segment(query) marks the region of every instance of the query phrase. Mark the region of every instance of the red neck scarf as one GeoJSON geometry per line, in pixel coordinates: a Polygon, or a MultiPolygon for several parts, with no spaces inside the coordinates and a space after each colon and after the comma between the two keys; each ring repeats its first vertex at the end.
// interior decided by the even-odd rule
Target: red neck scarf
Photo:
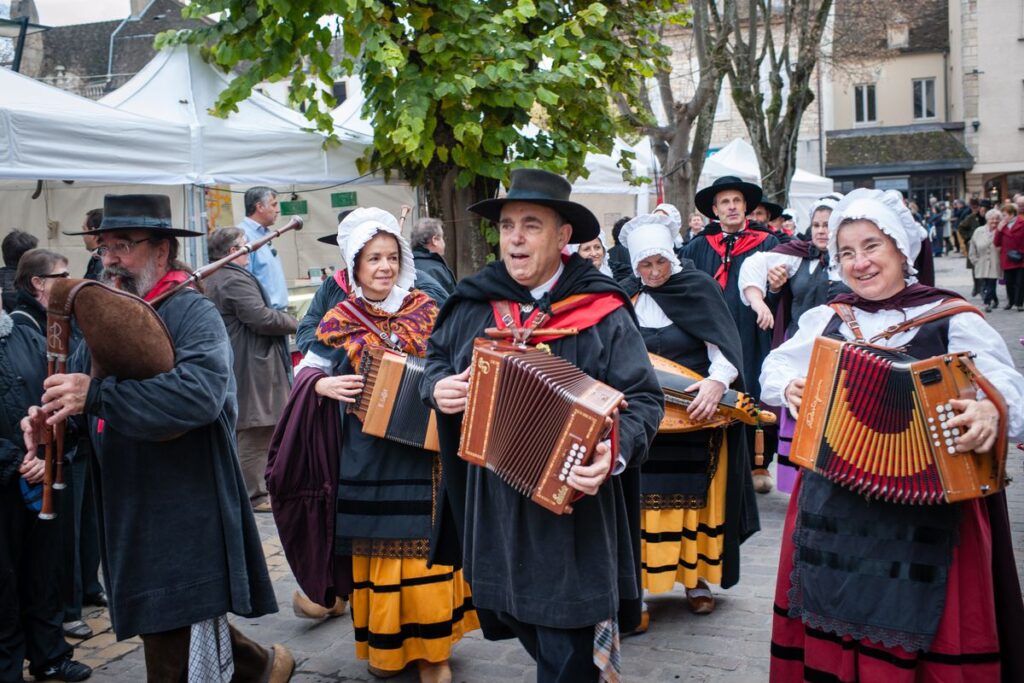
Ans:
{"type": "Polygon", "coordinates": [[[190,274],[184,271],[178,270],[170,270],[153,286],[151,290],[142,297],[146,302],[150,302],[157,297],[181,283],[189,279],[190,274]]]}
{"type": "Polygon", "coordinates": [[[714,275],[715,279],[723,289],[726,287],[732,262],[734,258],[752,250],[758,246],[771,234],[760,230],[747,229],[748,223],[744,223],[744,228],[736,233],[731,234],[721,231],[706,235],[706,239],[708,243],[721,259],[721,264],[714,275]]]}
{"type": "MultiPolygon", "coordinates": [[[[545,328],[575,329],[581,331],[597,324],[610,313],[624,305],[625,301],[621,295],[614,293],[588,293],[569,296],[565,299],[552,303],[549,317],[538,327],[545,328]]],[[[514,322],[520,329],[528,329],[533,325],[541,311],[540,306],[532,306],[529,311],[522,311],[524,304],[509,302],[514,322]],[[524,321],[523,316],[524,312],[528,314],[524,321]]],[[[505,329],[509,327],[495,305],[491,303],[498,329],[505,329]]],[[[539,343],[558,339],[558,335],[537,335],[529,337],[529,343],[539,343]]]]}

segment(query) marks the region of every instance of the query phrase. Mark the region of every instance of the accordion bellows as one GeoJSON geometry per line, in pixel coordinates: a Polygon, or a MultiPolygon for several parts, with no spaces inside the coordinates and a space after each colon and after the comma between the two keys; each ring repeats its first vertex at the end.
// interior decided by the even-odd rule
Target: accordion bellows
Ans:
{"type": "Polygon", "coordinates": [[[468,401],[462,425],[459,454],[462,459],[490,470],[511,487],[556,514],[571,512],[572,491],[566,482],[571,466],[589,464],[596,445],[607,436],[609,417],[614,423],[624,397],[622,393],[589,376],[564,359],[541,350],[505,342],[479,339],[474,344],[468,401]]]}
{"type": "Polygon", "coordinates": [[[789,457],[791,461],[867,497],[908,504],[950,503],[993,494],[1005,487],[1006,427],[1005,405],[1001,396],[975,368],[969,353],[955,353],[919,360],[894,350],[820,337],[815,343],[789,457]],[[962,453],[955,449],[960,430],[945,424],[955,415],[950,399],[975,398],[980,388],[997,407],[1004,432],[991,451],[962,453]]]}
{"type": "Polygon", "coordinates": [[[432,409],[425,405],[420,396],[420,383],[424,373],[425,359],[409,355],[380,346],[366,346],[361,354],[359,372],[364,378],[364,388],[356,402],[348,406],[348,412],[356,415],[363,425],[364,433],[435,452],[439,451],[436,418],[432,409]]]}

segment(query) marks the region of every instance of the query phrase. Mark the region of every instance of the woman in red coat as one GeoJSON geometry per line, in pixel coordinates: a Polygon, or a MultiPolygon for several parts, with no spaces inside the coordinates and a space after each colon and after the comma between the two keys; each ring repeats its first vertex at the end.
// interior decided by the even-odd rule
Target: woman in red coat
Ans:
{"type": "Polygon", "coordinates": [[[1018,311],[1024,311],[1024,216],[1018,215],[1017,208],[1012,204],[1008,203],[1001,208],[1005,219],[1001,221],[992,241],[1000,251],[1000,258],[1007,289],[1007,303],[1004,309],[1009,310],[1015,305],[1018,311]]]}

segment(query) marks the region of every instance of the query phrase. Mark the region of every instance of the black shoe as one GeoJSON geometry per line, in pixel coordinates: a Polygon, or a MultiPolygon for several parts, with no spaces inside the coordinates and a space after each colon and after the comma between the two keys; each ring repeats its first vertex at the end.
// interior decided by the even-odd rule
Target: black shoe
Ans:
{"type": "Polygon", "coordinates": [[[30,671],[36,681],[54,680],[71,682],[87,680],[92,674],[92,669],[81,663],[67,658],[58,661],[41,670],[36,670],[30,671]]]}
{"type": "Polygon", "coordinates": [[[1008,304],[1004,307],[1004,310],[1011,310],[1013,307],[1012,303],[1008,304]]]}
{"type": "Polygon", "coordinates": [[[108,606],[108,599],[106,593],[102,590],[97,593],[84,596],[84,604],[89,605],[103,607],[108,606]]]}

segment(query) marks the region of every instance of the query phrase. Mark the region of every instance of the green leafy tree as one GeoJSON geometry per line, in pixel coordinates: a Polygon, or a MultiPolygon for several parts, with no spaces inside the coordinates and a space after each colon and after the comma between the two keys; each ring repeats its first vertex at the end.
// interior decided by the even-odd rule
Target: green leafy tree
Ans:
{"type": "Polygon", "coordinates": [[[476,219],[465,210],[472,201],[493,196],[512,166],[539,166],[574,177],[582,175],[587,152],[609,152],[621,123],[608,100],[612,94],[633,105],[643,79],[653,74],[665,52],[651,32],[650,14],[674,4],[660,0],[593,2],[546,0],[447,0],[443,2],[372,0],[195,0],[182,12],[195,18],[219,13],[208,27],[160,37],[160,44],[185,42],[203,44],[212,63],[241,72],[219,98],[215,113],[228,114],[259,82],[290,79],[291,96],[318,130],[332,132],[331,108],[336,104],[327,87],[343,74],[359,74],[364,86],[365,110],[374,127],[374,144],[362,161],[362,170],[396,171],[425,190],[431,213],[449,222],[458,275],[474,272],[485,260],[489,249],[476,219]],[[544,122],[536,135],[527,138],[522,132],[534,121],[544,122]],[[332,19],[337,18],[342,44],[337,46],[332,19]]]}

